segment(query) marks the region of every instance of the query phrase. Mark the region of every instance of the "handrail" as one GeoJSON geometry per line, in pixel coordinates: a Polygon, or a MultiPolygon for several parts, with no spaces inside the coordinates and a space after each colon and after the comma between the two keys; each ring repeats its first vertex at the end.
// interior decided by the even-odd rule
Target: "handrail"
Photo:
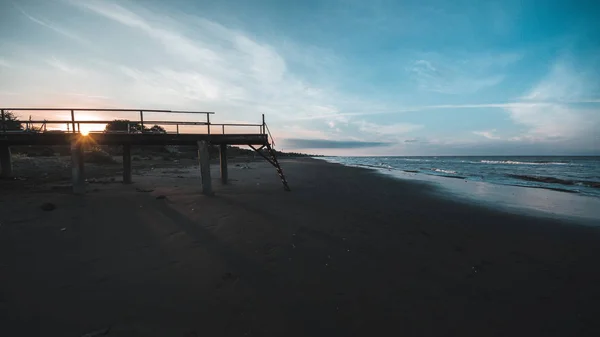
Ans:
{"type": "Polygon", "coordinates": [[[144,109],[120,109],[98,108],[97,109],[91,108],[0,108],[1,110],[10,111],[82,111],[115,112],[137,112],[144,111],[142,112],[163,113],[180,113],[203,114],[215,114],[215,112],[188,111],[170,110],[144,109]]]}
{"type": "Polygon", "coordinates": [[[267,124],[265,123],[264,125],[267,131],[268,136],[271,140],[272,147],[275,147],[275,143],[271,133],[269,129],[267,124]]]}
{"type": "MultiPolygon", "coordinates": [[[[207,122],[198,122],[176,121],[151,121],[143,120],[144,124],[174,125],[178,124],[181,125],[207,125],[207,122]]],[[[27,125],[27,123],[31,124],[43,123],[52,124],[70,124],[73,122],[70,120],[28,120],[20,122],[27,125]]],[[[115,120],[99,120],[95,121],[91,120],[85,120],[81,121],[75,120],[75,124],[104,124],[113,123],[115,120]]],[[[128,120],[128,123],[131,124],[141,123],[141,120],[128,120]]]]}
{"type": "MultiPolygon", "coordinates": [[[[67,130],[50,130],[53,131],[63,131],[71,133],[80,133],[80,124],[109,124],[115,122],[115,120],[77,120],[75,113],[79,111],[94,111],[99,112],[103,111],[118,112],[135,112],[139,113],[139,120],[133,120],[127,119],[127,131],[123,131],[130,133],[128,126],[138,124],[143,125],[151,125],[176,126],[176,133],[179,134],[179,126],[198,126],[207,125],[207,134],[211,133],[211,126],[221,127],[223,134],[225,134],[225,126],[242,127],[261,127],[261,134],[265,134],[264,114],[263,117],[263,124],[239,123],[210,123],[210,114],[214,114],[214,112],[204,112],[169,110],[161,110],[151,109],[147,110],[139,109],[114,109],[100,108],[96,109],[90,108],[0,108],[2,112],[3,118],[0,122],[0,133],[17,133],[21,132],[26,133],[30,132],[41,133],[47,130],[47,125],[57,124],[65,126],[66,124],[67,130]],[[26,126],[25,130],[6,130],[9,121],[4,120],[4,111],[69,111],[71,114],[71,119],[59,120],[31,120],[31,115],[29,120],[18,121],[26,126]],[[144,112],[159,113],[181,113],[206,114],[206,121],[201,121],[195,122],[191,121],[155,120],[144,120],[144,112]],[[42,124],[41,128],[37,130],[33,130],[34,124],[42,124]]],[[[131,130],[131,133],[143,133],[146,131],[138,132],[131,130]]]]}

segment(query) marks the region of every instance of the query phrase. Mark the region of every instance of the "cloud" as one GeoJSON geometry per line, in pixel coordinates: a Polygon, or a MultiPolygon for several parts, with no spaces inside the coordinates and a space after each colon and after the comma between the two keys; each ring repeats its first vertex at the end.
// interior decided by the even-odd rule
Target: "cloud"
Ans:
{"type": "Polygon", "coordinates": [[[366,133],[384,136],[398,136],[410,132],[418,130],[423,128],[423,126],[415,124],[407,123],[403,123],[387,124],[383,125],[372,123],[363,120],[355,123],[359,126],[359,130],[366,133]]]}
{"type": "Polygon", "coordinates": [[[11,62],[10,64],[9,62],[5,60],[0,58],[0,67],[12,68],[11,62]]]}
{"type": "Polygon", "coordinates": [[[494,134],[496,131],[494,128],[493,130],[483,131],[474,131],[473,134],[484,137],[488,139],[495,140],[501,139],[501,137],[497,136],[494,134]]]}
{"type": "Polygon", "coordinates": [[[47,28],[63,36],[78,42],[82,44],[89,44],[89,41],[81,37],[77,34],[67,29],[63,28],[59,26],[39,19],[29,14],[20,7],[13,3],[14,6],[26,17],[33,22],[37,24],[47,28]]]}
{"type": "Polygon", "coordinates": [[[576,69],[575,65],[566,60],[562,59],[554,63],[548,75],[542,80],[529,92],[521,98],[525,101],[543,101],[574,102],[586,99],[587,94],[599,93],[600,89],[600,83],[593,78],[593,72],[584,72],[576,69]]]}
{"type": "Polygon", "coordinates": [[[208,48],[204,48],[193,41],[171,30],[155,27],[148,21],[131,11],[115,3],[103,1],[71,1],[73,5],[86,9],[111,20],[130,27],[138,29],[145,33],[152,38],[162,43],[167,51],[179,55],[196,62],[204,60],[214,62],[218,60],[218,55],[212,50],[208,48]]]}
{"type": "Polygon", "coordinates": [[[305,139],[290,138],[282,140],[286,146],[296,149],[350,149],[361,148],[382,147],[391,145],[391,143],[383,142],[376,142],[354,141],[344,141],[321,139],[305,139]]]}
{"type": "MultiPolygon", "coordinates": [[[[315,118],[338,113],[348,106],[359,107],[372,105],[356,98],[347,96],[333,89],[316,85],[290,69],[281,50],[244,32],[198,16],[170,12],[168,8],[158,8],[137,6],[132,3],[119,3],[107,1],[68,1],[76,8],[93,14],[100,19],[121,27],[130,33],[139,35],[133,47],[133,52],[143,52],[147,56],[133,62],[117,60],[111,55],[96,55],[97,59],[104,57],[101,67],[122,83],[127,83],[117,95],[106,93],[104,88],[99,94],[113,97],[123,102],[134,104],[141,101],[166,107],[186,108],[201,105],[220,112],[219,116],[227,118],[237,114],[266,113],[273,123],[283,123],[298,118],[315,118]],[[164,48],[156,48],[157,43],[164,48]]],[[[296,46],[295,58],[312,59],[308,56],[303,57],[302,53],[310,53],[314,48],[296,46]]],[[[341,116],[326,117],[335,122],[338,129],[336,120],[341,116]]],[[[115,37],[117,43],[130,43],[115,37]]],[[[324,55],[325,51],[318,49],[319,55],[324,55]]]]}
{"type": "Polygon", "coordinates": [[[512,139],[516,141],[540,141],[577,140],[582,144],[593,144],[600,128],[600,107],[595,105],[587,106],[580,103],[592,103],[597,100],[588,98],[597,94],[598,82],[588,76],[595,71],[593,65],[585,64],[576,65],[563,58],[556,61],[548,75],[538,83],[527,93],[522,97],[522,103],[507,107],[506,110],[513,121],[528,128],[526,133],[512,139]],[[535,100],[540,101],[548,100],[548,103],[530,102],[535,100]]]}
{"type": "Polygon", "coordinates": [[[58,59],[54,57],[47,59],[44,61],[51,66],[55,68],[64,72],[76,75],[85,75],[86,71],[85,70],[58,59]]]}
{"type": "Polygon", "coordinates": [[[514,53],[509,53],[493,55],[489,54],[471,55],[456,55],[453,59],[434,53],[426,53],[423,58],[413,61],[407,70],[414,80],[422,90],[447,94],[467,94],[474,93],[486,88],[495,86],[504,80],[505,76],[504,72],[506,67],[520,60],[522,55],[514,53]]]}

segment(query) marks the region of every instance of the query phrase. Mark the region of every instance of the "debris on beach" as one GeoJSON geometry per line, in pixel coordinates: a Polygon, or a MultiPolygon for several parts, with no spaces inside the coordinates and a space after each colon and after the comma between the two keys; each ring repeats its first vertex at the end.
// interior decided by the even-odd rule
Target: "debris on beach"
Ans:
{"type": "Polygon", "coordinates": [[[159,195],[155,198],[159,200],[166,199],[166,196],[164,195],[159,195]]]}
{"type": "Polygon", "coordinates": [[[136,188],[136,191],[141,192],[152,192],[155,190],[153,189],[148,189],[136,188]]]}
{"type": "Polygon", "coordinates": [[[93,337],[109,335],[107,334],[109,333],[111,328],[109,327],[107,328],[106,328],[98,330],[82,335],[81,337],[93,337]]]}
{"type": "Polygon", "coordinates": [[[44,211],[52,211],[56,209],[56,205],[52,203],[45,203],[40,206],[40,208],[44,211]]]}
{"type": "Polygon", "coordinates": [[[68,228],[65,227],[61,228],[61,231],[66,231],[66,229],[68,228]]]}

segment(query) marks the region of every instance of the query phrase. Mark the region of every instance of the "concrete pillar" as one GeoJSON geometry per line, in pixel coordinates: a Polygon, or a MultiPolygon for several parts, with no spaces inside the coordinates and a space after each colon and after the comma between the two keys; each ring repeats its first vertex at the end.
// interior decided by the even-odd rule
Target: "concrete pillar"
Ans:
{"type": "Polygon", "coordinates": [[[222,184],[227,184],[228,180],[227,153],[227,145],[225,144],[221,144],[220,147],[220,172],[222,184]]]}
{"type": "Polygon", "coordinates": [[[7,145],[0,145],[0,177],[5,178],[13,177],[12,176],[13,172],[11,152],[10,147],[7,145]]]}
{"type": "Polygon", "coordinates": [[[82,143],[78,141],[80,137],[74,137],[71,143],[71,156],[72,178],[73,194],[85,194],[85,184],[84,167],[84,163],[82,143]]]}
{"type": "Polygon", "coordinates": [[[132,182],[131,155],[131,145],[129,144],[123,144],[123,149],[122,147],[123,153],[122,152],[123,160],[123,183],[126,184],[131,184],[132,182]]]}
{"type": "Polygon", "coordinates": [[[198,148],[199,164],[201,173],[202,185],[202,193],[205,195],[212,195],[212,189],[210,169],[210,161],[208,143],[207,141],[198,141],[198,148]]]}

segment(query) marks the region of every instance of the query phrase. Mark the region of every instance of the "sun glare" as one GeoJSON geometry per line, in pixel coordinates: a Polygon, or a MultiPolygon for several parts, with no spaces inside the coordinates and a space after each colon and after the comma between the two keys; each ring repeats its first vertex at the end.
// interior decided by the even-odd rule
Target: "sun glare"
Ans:
{"type": "MultiPolygon", "coordinates": [[[[90,132],[95,132],[102,131],[106,125],[102,124],[94,124],[82,123],[77,126],[77,130],[82,134],[80,135],[86,136],[90,134],[90,132]]],[[[76,113],[76,120],[87,121],[94,121],[98,120],[98,121],[102,120],[101,116],[98,116],[94,114],[88,113],[76,113]]]]}

